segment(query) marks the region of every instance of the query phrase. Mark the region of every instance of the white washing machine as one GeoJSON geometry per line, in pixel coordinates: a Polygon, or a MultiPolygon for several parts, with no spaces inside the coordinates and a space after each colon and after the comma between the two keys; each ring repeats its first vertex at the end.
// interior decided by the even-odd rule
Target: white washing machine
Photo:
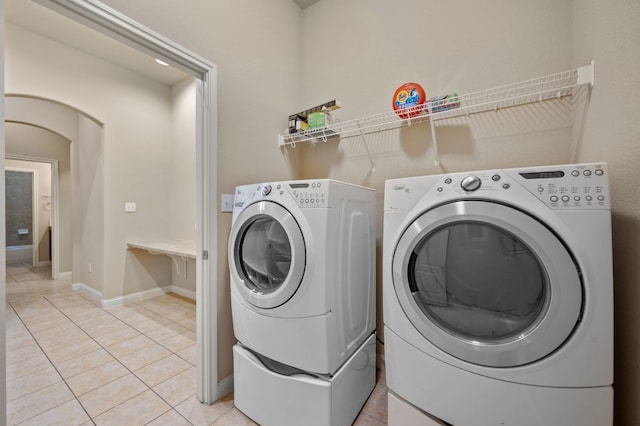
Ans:
{"type": "Polygon", "coordinates": [[[239,409],[261,424],[300,424],[299,413],[313,414],[318,424],[340,424],[348,418],[356,416],[375,384],[375,193],[372,189],[327,179],[254,184],[236,188],[232,226],[229,242],[229,262],[231,277],[231,297],[234,332],[239,342],[234,349],[235,402],[239,409]],[[346,399],[344,391],[353,396],[346,399]]]}
{"type": "Polygon", "coordinates": [[[422,410],[456,426],[475,425],[611,425],[613,414],[613,292],[610,206],[607,164],[596,163],[482,171],[390,180],[385,185],[383,264],[383,297],[387,383],[391,391],[422,410]]]}

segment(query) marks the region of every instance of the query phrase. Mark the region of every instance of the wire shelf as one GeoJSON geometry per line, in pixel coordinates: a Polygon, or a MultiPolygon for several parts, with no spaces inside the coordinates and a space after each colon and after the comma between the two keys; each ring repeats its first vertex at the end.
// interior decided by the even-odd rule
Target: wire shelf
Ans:
{"type": "Polygon", "coordinates": [[[594,63],[575,69],[481,91],[439,99],[404,111],[401,118],[395,111],[389,111],[356,119],[334,123],[322,128],[291,134],[279,135],[279,146],[289,146],[294,147],[299,143],[316,143],[339,137],[348,138],[389,130],[418,123],[432,122],[432,135],[435,136],[433,125],[434,121],[521,105],[534,102],[542,102],[553,99],[559,99],[573,95],[578,87],[589,84],[593,88],[594,80],[594,63]]]}

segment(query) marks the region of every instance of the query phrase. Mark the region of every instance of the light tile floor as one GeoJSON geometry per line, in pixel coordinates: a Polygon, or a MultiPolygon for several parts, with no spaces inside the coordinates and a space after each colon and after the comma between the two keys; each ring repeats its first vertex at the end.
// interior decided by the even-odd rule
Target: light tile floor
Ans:
{"type": "MultiPolygon", "coordinates": [[[[256,425],[234,407],[232,393],[209,405],[201,404],[196,398],[195,304],[171,295],[161,296],[117,308],[103,309],[90,297],[70,290],[70,282],[51,280],[50,268],[34,268],[27,265],[7,265],[6,345],[7,349],[7,425],[216,425],[256,425]]],[[[387,390],[383,372],[378,371],[378,384],[354,424],[360,426],[387,425],[387,390]]]]}

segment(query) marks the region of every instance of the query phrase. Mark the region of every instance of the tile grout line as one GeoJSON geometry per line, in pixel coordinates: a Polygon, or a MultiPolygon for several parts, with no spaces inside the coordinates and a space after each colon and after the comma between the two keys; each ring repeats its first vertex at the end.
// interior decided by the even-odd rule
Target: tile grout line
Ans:
{"type": "MultiPolygon", "coordinates": [[[[107,347],[98,342],[94,337],[90,335],[79,325],[71,318],[65,313],[52,301],[43,296],[46,300],[50,303],[75,325],[80,329],[92,340],[101,348],[110,355],[122,366],[131,374],[139,380],[145,385],[147,389],[137,394],[132,396],[126,400],[110,408],[104,412],[99,414],[101,415],[120,405],[121,405],[145,392],[146,390],[150,390],[170,407],[170,409],[162,413],[159,417],[165,414],[170,411],[174,411],[183,418],[188,421],[180,412],[176,410],[174,406],[160,395],[150,386],[146,383],[133,371],[128,367],[121,362],[119,358],[109,351],[107,347]]],[[[155,339],[150,339],[156,344],[157,344],[168,350],[170,354],[153,362],[156,362],[167,358],[174,355],[183,360],[192,366],[194,365],[190,361],[186,360],[172,350],[161,344],[162,343],[154,340],[155,339]]],[[[132,328],[142,335],[146,337],[146,333],[143,332],[127,322],[122,320],[107,310],[103,308],[98,308],[102,310],[101,311],[106,313],[115,319],[122,322],[128,326],[132,328]]],[[[180,374],[186,370],[183,370],[168,378],[157,384],[158,385],[167,381],[179,374],[180,374]]],[[[142,309],[155,315],[159,315],[159,314],[142,306],[137,306],[142,309]]],[[[119,379],[115,379],[100,386],[101,387],[113,382],[119,379]]],[[[172,320],[167,320],[174,324],[181,325],[172,320]]],[[[191,397],[187,397],[185,400],[181,401],[177,405],[185,401],[191,397]]],[[[93,417],[89,416],[89,417],[93,422],[93,417]]],[[[137,305],[137,303],[133,303],[132,305],[137,305]]],[[[65,382],[66,384],[66,379],[62,378],[65,382]]],[[[75,397],[75,393],[72,390],[72,392],[75,397]]]]}
{"type": "MultiPolygon", "coordinates": [[[[9,304],[16,315],[36,344],[42,353],[47,359],[53,368],[60,377],[62,381],[70,392],[73,397],[87,415],[91,422],[95,425],[92,418],[87,411],[69,385],[56,366],[42,347],[13,305],[11,301],[9,304]]],[[[20,423],[24,423],[24,422],[53,409],[58,407],[69,401],[65,401],[64,403],[57,406],[44,411],[42,413],[38,413],[31,417],[22,420],[20,423]]],[[[38,296],[43,298],[66,317],[66,315],[62,312],[45,297],[43,296],[38,296]]]]}
{"type": "MultiPolygon", "coordinates": [[[[50,299],[45,295],[40,295],[36,298],[42,298],[53,308],[73,324],[102,349],[111,356],[124,368],[131,374],[143,383],[146,389],[122,402],[99,414],[101,415],[143,393],[147,390],[150,390],[171,408],[160,415],[163,415],[172,410],[176,411],[180,416],[184,418],[181,413],[176,410],[174,406],[167,401],[130,369],[120,361],[120,359],[113,354],[104,346],[89,334],[58,306],[50,299]]],[[[18,312],[12,302],[8,302],[19,320],[48,361],[59,376],[88,417],[95,426],[94,418],[87,411],[79,399],[80,395],[76,395],[67,382],[67,378],[63,377],[61,373],[18,312]]],[[[98,308],[107,314],[131,327],[139,333],[146,336],[146,334],[132,326],[126,322],[121,320],[110,312],[102,308],[98,308]]],[[[160,360],[167,358],[172,354],[177,356],[192,365],[189,361],[185,360],[170,349],[165,347],[160,342],[150,339],[155,343],[170,351],[170,355],[162,358],[160,360]]],[[[21,421],[23,422],[60,406],[56,406],[21,421]]],[[[157,315],[158,314],[146,308],[139,306],[144,310],[157,315]]],[[[115,379],[101,385],[100,387],[104,386],[116,380],[115,379]]],[[[160,382],[162,383],[176,376],[174,375],[160,382]]],[[[172,320],[168,320],[174,324],[181,325],[172,320]]],[[[83,373],[79,373],[68,378],[71,378],[83,373]]],[[[182,373],[183,370],[175,375],[182,373]]]]}
{"type": "MultiPolygon", "coordinates": [[[[123,364],[119,358],[112,353],[104,346],[88,333],[72,319],[66,314],[62,311],[60,311],[64,316],[68,318],[71,322],[79,328],[101,348],[111,355],[112,357],[132,375],[142,382],[147,389],[137,394],[132,396],[126,400],[110,408],[104,412],[99,414],[101,415],[120,405],[121,405],[138,396],[143,393],[147,390],[150,390],[170,407],[170,409],[164,412],[156,418],[160,417],[170,411],[174,411],[183,418],[185,417],[178,411],[174,409],[176,408],[160,395],[150,386],[141,379],[137,374],[124,364],[123,364]]],[[[132,328],[145,337],[147,335],[137,328],[127,322],[122,320],[104,308],[99,308],[104,312],[111,316],[113,318],[124,323],[128,326],[132,328]]],[[[170,354],[153,362],[156,362],[167,358],[171,356],[172,354],[177,356],[192,365],[189,361],[185,360],[170,349],[163,346],[160,342],[150,339],[155,343],[170,351],[170,354]]],[[[159,383],[163,383],[168,380],[183,372],[183,370],[166,379],[159,383]]],[[[137,306],[140,308],[153,314],[158,315],[158,314],[148,309],[141,306],[137,306]]],[[[53,302],[47,299],[56,309],[60,310],[53,302]]],[[[100,386],[100,387],[104,386],[118,379],[115,379],[100,386]]],[[[179,325],[175,321],[169,320],[174,324],[179,325]]],[[[93,417],[89,416],[89,417],[93,422],[93,417]]],[[[132,305],[137,305],[137,303],[133,303],[132,305]]],[[[186,422],[189,420],[185,418],[186,422]]],[[[181,401],[181,403],[185,401],[181,401]]]]}

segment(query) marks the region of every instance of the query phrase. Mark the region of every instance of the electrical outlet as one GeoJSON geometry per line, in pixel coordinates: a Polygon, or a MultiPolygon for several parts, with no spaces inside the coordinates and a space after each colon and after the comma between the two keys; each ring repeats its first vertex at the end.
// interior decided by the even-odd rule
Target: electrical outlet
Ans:
{"type": "Polygon", "coordinates": [[[221,212],[233,212],[234,195],[230,194],[222,194],[221,197],[221,212]]]}
{"type": "Polygon", "coordinates": [[[134,202],[125,202],[125,212],[136,212],[137,208],[136,203],[134,202]]]}

